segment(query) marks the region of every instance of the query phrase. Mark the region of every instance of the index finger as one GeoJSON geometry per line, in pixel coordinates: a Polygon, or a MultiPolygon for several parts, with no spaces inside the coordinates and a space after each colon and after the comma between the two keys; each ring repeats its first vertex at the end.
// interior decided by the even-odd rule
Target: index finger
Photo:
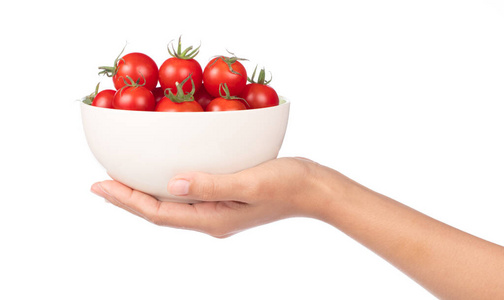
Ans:
{"type": "Polygon", "coordinates": [[[99,183],[105,194],[100,196],[105,197],[111,203],[119,207],[135,212],[140,216],[149,221],[155,224],[177,228],[192,229],[197,229],[200,222],[200,217],[195,207],[189,204],[160,201],[151,196],[136,190],[130,188],[122,183],[112,180],[107,180],[99,183]]]}

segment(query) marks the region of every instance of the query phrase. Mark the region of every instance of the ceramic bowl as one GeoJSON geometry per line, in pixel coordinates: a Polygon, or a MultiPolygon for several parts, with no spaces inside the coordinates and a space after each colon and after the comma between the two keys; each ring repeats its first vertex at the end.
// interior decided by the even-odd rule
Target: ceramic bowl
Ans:
{"type": "Polygon", "coordinates": [[[238,111],[208,112],[154,112],[119,110],[95,107],[81,102],[81,112],[84,132],[91,151],[98,161],[112,178],[132,188],[151,195],[162,201],[187,202],[197,202],[176,197],[168,193],[167,184],[172,177],[180,173],[191,171],[198,171],[219,174],[233,173],[259,164],[277,157],[283,141],[288,121],[290,102],[283,100],[281,104],[273,107],[238,111]]]}

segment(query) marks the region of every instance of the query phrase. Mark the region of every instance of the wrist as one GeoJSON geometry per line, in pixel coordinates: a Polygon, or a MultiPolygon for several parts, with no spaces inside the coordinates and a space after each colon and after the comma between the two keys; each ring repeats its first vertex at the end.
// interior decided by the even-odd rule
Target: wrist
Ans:
{"type": "Polygon", "coordinates": [[[305,201],[305,210],[308,216],[330,224],[337,227],[338,220],[342,218],[345,213],[355,201],[352,199],[358,199],[370,191],[351,179],[336,171],[318,164],[317,170],[308,178],[310,189],[310,194],[309,201],[305,201]]]}

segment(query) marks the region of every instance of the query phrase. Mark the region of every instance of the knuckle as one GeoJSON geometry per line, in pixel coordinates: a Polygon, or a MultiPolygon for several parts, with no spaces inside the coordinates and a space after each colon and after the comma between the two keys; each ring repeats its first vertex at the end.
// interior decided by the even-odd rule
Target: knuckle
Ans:
{"type": "Polygon", "coordinates": [[[222,239],[226,238],[230,236],[230,234],[227,230],[223,230],[219,228],[212,230],[208,232],[208,234],[215,238],[222,239]]]}
{"type": "Polygon", "coordinates": [[[160,202],[156,202],[158,203],[154,210],[150,213],[146,216],[144,216],[148,221],[156,225],[161,226],[165,225],[165,218],[161,215],[160,210],[160,202]]]}
{"type": "Polygon", "coordinates": [[[246,185],[242,186],[241,190],[243,199],[247,200],[251,200],[260,198],[262,193],[267,189],[267,183],[266,185],[263,181],[257,180],[249,180],[246,185]]]}
{"type": "Polygon", "coordinates": [[[156,225],[161,226],[163,225],[163,222],[161,218],[157,215],[153,215],[148,217],[148,221],[156,225]]]}
{"type": "Polygon", "coordinates": [[[207,222],[204,224],[200,224],[200,231],[201,231],[215,238],[222,239],[228,237],[233,234],[232,233],[231,227],[228,223],[227,225],[228,222],[221,222],[217,221],[219,222],[207,222]]]}
{"type": "Polygon", "coordinates": [[[212,200],[215,198],[215,193],[216,189],[215,182],[213,179],[209,179],[201,186],[200,193],[200,198],[205,201],[212,200]]]}
{"type": "Polygon", "coordinates": [[[231,235],[227,235],[228,234],[224,235],[212,235],[212,237],[219,239],[224,239],[229,237],[231,235]]]}

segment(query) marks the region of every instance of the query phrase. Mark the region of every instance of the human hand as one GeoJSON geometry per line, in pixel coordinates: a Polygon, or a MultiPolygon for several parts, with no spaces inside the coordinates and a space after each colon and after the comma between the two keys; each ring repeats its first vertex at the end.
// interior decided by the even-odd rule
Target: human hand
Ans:
{"type": "Polygon", "coordinates": [[[227,237],[249,228],[286,218],[296,216],[317,217],[319,212],[323,210],[319,188],[321,175],[325,168],[320,165],[305,158],[281,158],[266,162],[258,166],[233,174],[217,175],[195,172],[181,174],[173,178],[168,184],[168,191],[174,195],[202,201],[193,205],[160,201],[151,196],[130,188],[114,180],[108,180],[96,183],[90,188],[94,193],[105,198],[111,203],[147,220],[158,225],[195,230],[209,234],[215,237],[227,237]]]}

